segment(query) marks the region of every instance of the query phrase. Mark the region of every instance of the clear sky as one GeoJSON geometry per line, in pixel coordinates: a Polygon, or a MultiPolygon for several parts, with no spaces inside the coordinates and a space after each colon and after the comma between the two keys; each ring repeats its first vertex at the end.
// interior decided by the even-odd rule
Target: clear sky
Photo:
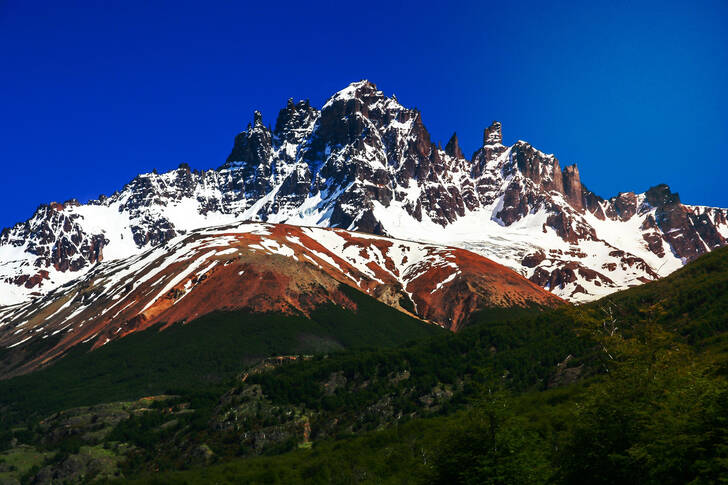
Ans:
{"type": "Polygon", "coordinates": [[[456,130],[467,155],[479,148],[483,128],[496,119],[503,123],[504,143],[523,139],[558,157],[563,165],[578,162],[584,184],[601,196],[610,197],[621,191],[642,191],[658,183],[668,183],[688,203],[728,207],[728,2],[611,2],[597,8],[589,2],[402,2],[369,0],[365,2],[57,2],[0,0],[0,228],[28,218],[39,203],[77,198],[83,201],[119,189],[139,172],[173,169],[183,161],[200,170],[220,166],[230,151],[234,135],[252,120],[252,111],[259,108],[270,125],[288,98],[308,98],[319,108],[329,96],[353,81],[368,78],[387,94],[395,93],[404,105],[419,108],[434,140],[445,142],[456,130]]]}

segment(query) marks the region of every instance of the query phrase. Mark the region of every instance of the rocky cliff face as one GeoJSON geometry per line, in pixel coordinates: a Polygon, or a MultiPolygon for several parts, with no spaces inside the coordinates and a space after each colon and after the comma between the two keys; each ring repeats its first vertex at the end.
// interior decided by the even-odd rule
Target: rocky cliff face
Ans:
{"type": "Polygon", "coordinates": [[[5,230],[0,237],[0,304],[18,303],[36,297],[84,273],[98,263],[126,258],[197,228],[243,220],[251,220],[341,228],[467,248],[506,265],[562,297],[576,301],[585,300],[665,275],[702,253],[725,244],[728,236],[727,209],[684,205],[666,185],[655,186],[643,194],[624,193],[606,200],[586,189],[576,165],[562,167],[558,159],[520,140],[512,146],[503,145],[502,126],[496,121],[483,131],[483,145],[467,160],[455,134],[443,149],[432,141],[419,111],[402,106],[394,97],[387,97],[368,81],[355,82],[330,98],[319,111],[306,101],[286,103],[271,131],[257,111],[246,130],[237,135],[227,161],[217,169],[195,172],[184,166],[164,174],[141,174],[115,195],[80,205],[76,201],[40,207],[32,219],[5,230]]]}

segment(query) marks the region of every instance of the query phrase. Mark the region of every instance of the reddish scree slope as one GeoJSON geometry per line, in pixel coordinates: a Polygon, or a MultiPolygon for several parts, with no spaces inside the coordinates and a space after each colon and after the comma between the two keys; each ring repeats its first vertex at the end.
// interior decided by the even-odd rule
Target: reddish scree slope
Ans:
{"type": "Polygon", "coordinates": [[[193,320],[212,311],[247,309],[257,312],[305,313],[324,303],[332,303],[356,310],[355,305],[340,288],[342,284],[358,289],[393,307],[454,331],[459,330],[473,312],[484,307],[557,306],[563,301],[512,271],[481,256],[461,249],[424,244],[332,229],[312,228],[278,224],[242,223],[192,232],[134,258],[100,266],[83,278],[54,291],[41,300],[17,306],[0,308],[0,346],[20,350],[35,340],[60,335],[58,343],[12,373],[28,372],[61,355],[78,343],[92,341],[95,349],[110,341],[162,322],[169,324],[193,320]]]}

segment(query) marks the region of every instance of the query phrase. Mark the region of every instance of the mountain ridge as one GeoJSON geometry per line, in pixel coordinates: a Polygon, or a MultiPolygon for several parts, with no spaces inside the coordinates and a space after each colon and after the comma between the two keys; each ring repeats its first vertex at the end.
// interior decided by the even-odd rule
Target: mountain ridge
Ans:
{"type": "Polygon", "coordinates": [[[198,171],[184,164],[171,172],[140,174],[119,192],[82,205],[75,200],[41,206],[30,220],[3,230],[0,236],[0,304],[16,303],[35,298],[85,272],[99,262],[126,258],[189,231],[212,225],[247,220],[341,228],[466,248],[503,264],[567,300],[583,301],[663,276],[701,254],[726,244],[728,209],[686,205],[665,185],[658,185],[641,194],[626,192],[605,200],[586,189],[576,164],[561,168],[559,160],[520,140],[510,147],[502,144],[502,125],[496,121],[483,131],[483,145],[467,160],[454,133],[444,149],[432,142],[418,110],[403,107],[394,97],[386,97],[369,81],[359,81],[334,94],[319,111],[307,101],[288,101],[270,130],[257,110],[247,129],[236,136],[228,160],[216,169],[198,171]]]}

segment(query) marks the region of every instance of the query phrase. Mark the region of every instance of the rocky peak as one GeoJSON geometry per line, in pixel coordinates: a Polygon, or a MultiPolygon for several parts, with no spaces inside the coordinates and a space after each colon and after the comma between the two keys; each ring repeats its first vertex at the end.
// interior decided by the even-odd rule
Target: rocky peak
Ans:
{"type": "Polygon", "coordinates": [[[449,155],[455,158],[465,158],[459,144],[458,138],[455,132],[452,136],[446,145],[445,152],[449,155]]]}
{"type": "Polygon", "coordinates": [[[318,110],[310,106],[309,100],[302,100],[295,104],[290,97],[286,107],[279,112],[274,129],[274,135],[279,142],[300,143],[305,136],[307,132],[308,127],[318,114],[318,110]]]}
{"type": "Polygon", "coordinates": [[[363,78],[362,80],[355,82],[351,83],[344,91],[347,89],[352,89],[359,96],[363,97],[369,95],[373,95],[382,92],[378,91],[378,90],[376,85],[372,82],[363,78]]]}
{"type": "Polygon", "coordinates": [[[654,207],[663,207],[667,205],[680,204],[679,193],[672,193],[669,186],[666,184],[660,184],[650,188],[645,194],[649,204],[654,207]]]}
{"type": "Polygon", "coordinates": [[[625,221],[631,218],[636,214],[638,209],[637,202],[637,197],[635,193],[631,192],[622,192],[610,200],[610,204],[607,210],[607,215],[612,218],[618,218],[621,220],[625,221]]]}
{"type": "Polygon", "coordinates": [[[483,141],[483,145],[493,145],[502,143],[502,132],[501,123],[497,121],[493,121],[493,122],[489,127],[484,130],[483,141]]]}
{"type": "MultiPolygon", "coordinates": [[[[355,82],[350,85],[334,94],[324,105],[322,112],[337,104],[341,105],[354,104],[357,111],[378,100],[384,99],[383,93],[377,89],[376,85],[366,80],[355,82]]],[[[348,111],[352,110],[350,107],[348,111]]]]}
{"type": "Polygon", "coordinates": [[[582,289],[568,286],[578,279],[583,286],[593,271],[611,275],[586,288],[591,295],[606,294],[607,288],[627,287],[639,278],[652,278],[652,267],[662,275],[675,268],[675,256],[685,261],[725,242],[727,210],[682,205],[666,184],[651,188],[645,195],[623,194],[606,202],[583,187],[577,166],[561,168],[557,158],[520,141],[511,146],[503,146],[501,123],[496,121],[484,130],[483,144],[468,162],[454,133],[443,150],[433,143],[418,109],[404,107],[393,97],[387,97],[370,81],[359,81],[334,94],[320,111],[304,101],[289,100],[279,113],[272,131],[264,125],[261,113],[256,111],[247,129],[237,135],[227,162],[217,170],[191,171],[186,165],[165,174],[141,174],[112,196],[88,203],[99,207],[92,212],[74,202],[44,206],[32,220],[4,231],[0,237],[0,255],[15,258],[19,247],[26,255],[6,270],[0,264],[0,301],[6,292],[2,282],[17,285],[16,277],[33,278],[36,267],[50,272],[44,288],[56,287],[68,278],[58,273],[89,267],[103,258],[116,259],[130,240],[140,251],[213,221],[256,220],[337,227],[414,239],[421,237],[450,241],[447,226],[463,218],[477,222],[461,244],[476,247],[497,233],[497,250],[483,249],[484,254],[506,254],[515,269],[567,297],[582,289]],[[560,275],[562,261],[574,262],[582,258],[575,247],[586,239],[600,245],[600,236],[606,248],[626,249],[647,258],[638,263],[648,269],[624,269],[628,262],[602,258],[572,272],[573,281],[560,280],[561,290],[555,290],[554,270],[560,275]],[[601,220],[626,221],[639,216],[639,223],[624,225],[626,232],[639,226],[647,246],[610,239],[588,216],[587,212],[601,220]],[[520,262],[533,249],[547,249],[548,256],[534,267],[520,262]],[[128,219],[128,230],[114,226],[119,216],[128,219]],[[525,227],[533,228],[524,242],[517,231],[525,227]],[[426,219],[442,227],[443,233],[435,226],[417,226],[426,219]],[[554,230],[563,242],[555,244],[548,231],[554,230]]]}
{"type": "Polygon", "coordinates": [[[563,178],[562,173],[558,159],[552,155],[545,154],[528,143],[523,141],[519,141],[511,148],[511,159],[518,170],[522,175],[533,182],[545,191],[549,191],[554,190],[565,195],[563,178]]]}
{"type": "Polygon", "coordinates": [[[263,121],[262,114],[260,111],[256,110],[254,112],[254,124],[253,122],[254,127],[263,127],[263,121]]]}
{"type": "Polygon", "coordinates": [[[243,161],[249,165],[259,165],[268,161],[271,149],[271,133],[263,124],[262,115],[257,109],[254,113],[254,124],[245,131],[238,134],[235,139],[233,148],[226,162],[243,161]]]}
{"type": "Polygon", "coordinates": [[[662,184],[650,188],[644,195],[650,206],[656,208],[654,216],[657,225],[663,234],[663,239],[670,244],[674,254],[686,261],[691,260],[713,247],[717,247],[726,243],[725,239],[709,220],[705,214],[696,214],[681,204],[679,194],[672,193],[668,185],[662,184]]]}
{"type": "Polygon", "coordinates": [[[578,168],[576,164],[565,167],[563,171],[563,178],[564,194],[572,207],[579,210],[583,209],[583,188],[580,180],[580,176],[578,168]]]}
{"type": "Polygon", "coordinates": [[[312,140],[308,159],[312,155],[319,158],[325,147],[344,146],[356,142],[362,135],[368,124],[365,120],[370,118],[370,106],[377,102],[385,99],[383,94],[371,83],[367,81],[359,81],[336,93],[327,101],[322,109],[317,129],[312,140]]]}

